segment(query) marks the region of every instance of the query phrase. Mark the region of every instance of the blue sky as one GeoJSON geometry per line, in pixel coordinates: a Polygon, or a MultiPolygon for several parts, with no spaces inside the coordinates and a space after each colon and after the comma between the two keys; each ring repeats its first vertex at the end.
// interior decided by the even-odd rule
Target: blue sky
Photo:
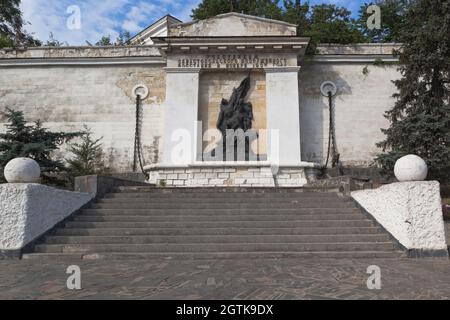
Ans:
{"type": "MultiPolygon", "coordinates": [[[[183,1],[167,0],[22,0],[21,7],[26,21],[31,23],[25,28],[40,40],[47,40],[51,31],[57,40],[67,42],[71,45],[84,45],[86,40],[94,43],[104,35],[110,35],[114,40],[122,29],[129,32],[133,35],[168,13],[172,14],[183,21],[190,21],[191,10],[197,6],[200,0],[187,0],[183,1]],[[73,5],[80,7],[80,17],[81,25],[79,29],[67,28],[67,22],[72,14],[66,10],[73,5]]],[[[310,4],[331,3],[346,7],[355,13],[364,0],[310,0],[310,4]]]]}

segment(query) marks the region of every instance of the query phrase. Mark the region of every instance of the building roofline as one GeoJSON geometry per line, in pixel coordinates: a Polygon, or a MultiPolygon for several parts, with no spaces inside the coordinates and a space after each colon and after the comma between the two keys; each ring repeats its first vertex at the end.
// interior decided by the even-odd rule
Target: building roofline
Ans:
{"type": "Polygon", "coordinates": [[[251,15],[240,13],[234,12],[230,12],[228,13],[221,14],[202,20],[194,20],[192,21],[179,23],[174,25],[175,26],[186,26],[194,24],[200,21],[205,21],[214,19],[219,18],[223,18],[231,16],[235,16],[262,21],[265,22],[283,25],[293,27],[297,27],[297,25],[293,24],[283,21],[267,18],[251,15]]]}
{"type": "Polygon", "coordinates": [[[170,14],[167,14],[145,28],[138,33],[130,39],[130,43],[131,42],[135,40],[141,36],[144,33],[150,29],[154,26],[158,24],[165,19],[171,18],[178,21],[180,23],[176,23],[178,24],[183,22],[183,21],[170,14]]]}

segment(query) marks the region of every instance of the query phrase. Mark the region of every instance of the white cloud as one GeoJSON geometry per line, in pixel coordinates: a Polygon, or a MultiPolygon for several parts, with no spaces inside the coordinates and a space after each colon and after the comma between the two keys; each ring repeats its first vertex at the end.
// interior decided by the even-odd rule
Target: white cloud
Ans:
{"type": "Polygon", "coordinates": [[[97,41],[104,35],[110,35],[114,40],[122,30],[128,31],[133,34],[140,31],[167,14],[171,14],[184,21],[189,21],[192,9],[199,4],[200,0],[177,1],[173,0],[107,0],[103,1],[93,0],[22,0],[21,6],[25,20],[32,24],[25,27],[39,39],[45,41],[49,38],[49,33],[52,32],[56,40],[67,42],[71,45],[84,45],[86,40],[92,43],[97,41]],[[68,6],[76,5],[80,7],[81,15],[81,29],[70,30],[67,26],[67,20],[70,15],[67,11],[68,6]]]}
{"type": "Polygon", "coordinates": [[[143,28],[136,23],[136,22],[128,20],[127,20],[122,24],[122,28],[126,31],[127,31],[131,33],[135,33],[140,32],[143,28]]]}

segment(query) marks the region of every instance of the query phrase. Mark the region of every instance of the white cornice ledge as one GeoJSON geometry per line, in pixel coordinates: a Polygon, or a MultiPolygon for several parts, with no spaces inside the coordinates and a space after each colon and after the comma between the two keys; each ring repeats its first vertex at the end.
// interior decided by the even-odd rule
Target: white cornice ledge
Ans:
{"type": "Polygon", "coordinates": [[[163,69],[167,72],[165,73],[199,73],[201,70],[201,68],[183,68],[171,67],[167,67],[163,69]]]}
{"type": "Polygon", "coordinates": [[[201,161],[188,164],[153,164],[145,166],[143,170],[147,172],[162,169],[202,168],[235,167],[268,167],[291,168],[319,168],[320,164],[315,163],[311,162],[304,162],[289,164],[290,163],[282,164],[274,164],[270,162],[266,161],[238,161],[234,162],[214,161],[208,161],[202,162],[201,161]]]}
{"type": "Polygon", "coordinates": [[[289,66],[285,67],[265,67],[264,70],[267,73],[275,73],[292,72],[299,72],[301,68],[302,67],[296,66],[289,66]]]}
{"type": "Polygon", "coordinates": [[[125,57],[123,58],[64,58],[56,59],[46,58],[14,59],[0,59],[0,67],[17,67],[40,66],[67,66],[90,65],[136,65],[149,64],[166,65],[166,59],[159,57],[125,57]]]}
{"type": "Polygon", "coordinates": [[[341,55],[315,55],[309,59],[305,59],[304,62],[309,63],[307,62],[322,63],[370,63],[378,61],[389,62],[398,62],[399,59],[391,55],[357,55],[343,54],[341,55]]]}

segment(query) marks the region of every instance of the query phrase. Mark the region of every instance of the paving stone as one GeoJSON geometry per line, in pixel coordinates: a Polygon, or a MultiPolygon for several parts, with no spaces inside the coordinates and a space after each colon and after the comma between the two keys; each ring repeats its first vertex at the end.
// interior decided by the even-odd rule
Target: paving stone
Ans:
{"type": "Polygon", "coordinates": [[[30,260],[12,261],[0,261],[0,299],[207,299],[343,299],[347,300],[364,299],[450,299],[450,261],[442,259],[310,259],[245,260],[221,260],[201,261],[191,260],[181,261],[177,260],[125,261],[114,261],[100,260],[76,262],[72,261],[47,262],[30,260]],[[65,272],[68,266],[75,264],[81,266],[82,290],[68,290],[65,285],[68,276],[65,272]],[[381,270],[382,290],[369,290],[366,285],[368,276],[366,272],[369,265],[378,265],[381,270]]]}

